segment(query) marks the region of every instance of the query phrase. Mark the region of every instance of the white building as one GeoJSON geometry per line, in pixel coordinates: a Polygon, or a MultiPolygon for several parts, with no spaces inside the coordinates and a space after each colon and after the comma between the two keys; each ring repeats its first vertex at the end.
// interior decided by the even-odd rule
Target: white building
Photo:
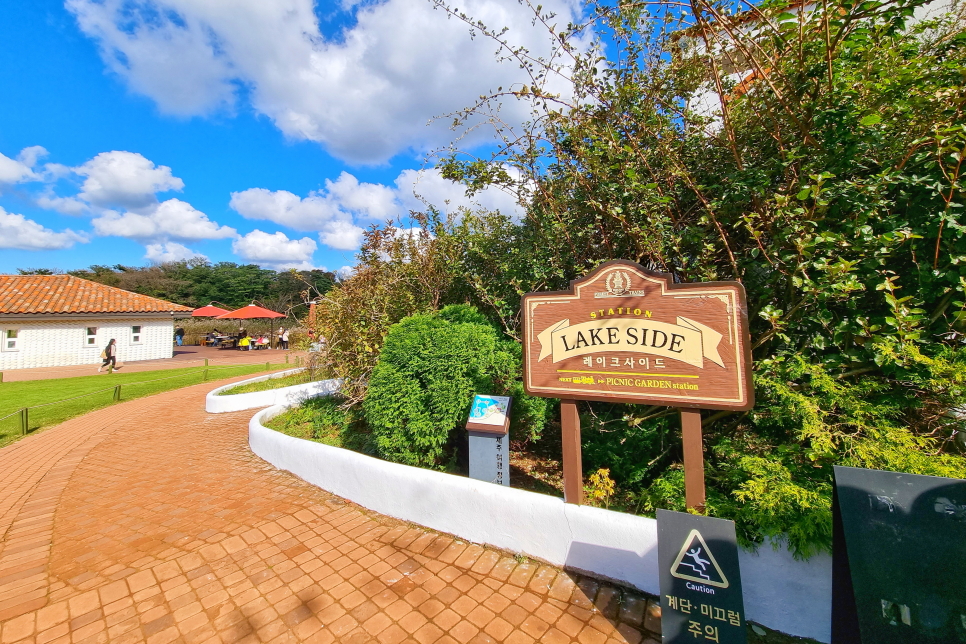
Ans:
{"type": "Polygon", "coordinates": [[[0,275],[0,370],[100,363],[101,353],[111,338],[116,340],[118,362],[172,358],[174,318],[190,315],[191,308],[68,275],[28,275],[22,276],[0,275]]]}

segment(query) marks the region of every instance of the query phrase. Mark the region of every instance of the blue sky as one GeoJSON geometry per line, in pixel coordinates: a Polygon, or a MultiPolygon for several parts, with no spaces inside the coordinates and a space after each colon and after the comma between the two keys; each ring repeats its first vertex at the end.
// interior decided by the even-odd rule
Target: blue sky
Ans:
{"type": "MultiPolygon", "coordinates": [[[[142,264],[203,254],[212,261],[254,262],[271,268],[351,266],[362,229],[430,203],[445,210],[472,203],[434,172],[426,154],[456,135],[433,117],[460,108],[492,88],[524,80],[514,65],[496,63],[493,42],[470,38],[465,26],[433,9],[429,0],[338,1],[282,0],[35,0],[3,4],[0,22],[0,273],[35,267],[74,269],[94,264],[142,264]]],[[[517,40],[539,50],[543,41],[515,0],[472,0],[460,6],[492,23],[508,24],[517,40]]],[[[516,208],[513,197],[496,191],[478,196],[473,203],[506,211],[516,208]]],[[[509,106],[503,114],[510,123],[526,118],[526,106],[509,106]]],[[[463,141],[470,146],[487,144],[485,129],[463,141]]],[[[567,0],[554,0],[562,16],[570,16],[574,5],[567,0]]]]}

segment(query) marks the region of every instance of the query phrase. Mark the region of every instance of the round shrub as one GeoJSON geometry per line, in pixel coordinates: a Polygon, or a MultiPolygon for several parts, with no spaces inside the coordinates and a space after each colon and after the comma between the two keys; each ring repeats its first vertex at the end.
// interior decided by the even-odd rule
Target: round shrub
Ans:
{"type": "Polygon", "coordinates": [[[546,403],[541,398],[524,403],[520,383],[520,349],[514,342],[507,340],[472,307],[457,304],[436,313],[414,315],[404,319],[390,328],[376,366],[372,374],[363,407],[374,450],[384,459],[416,466],[443,468],[452,456],[447,450],[452,434],[465,424],[474,394],[522,395],[513,403],[522,413],[517,425],[524,423],[531,434],[540,434],[546,413],[546,403]]]}

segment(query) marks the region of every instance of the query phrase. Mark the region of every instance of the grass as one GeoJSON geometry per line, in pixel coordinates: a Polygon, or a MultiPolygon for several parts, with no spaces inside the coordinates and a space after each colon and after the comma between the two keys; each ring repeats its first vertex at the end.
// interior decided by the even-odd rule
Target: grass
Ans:
{"type": "Polygon", "coordinates": [[[307,400],[299,406],[281,414],[266,423],[266,427],[287,435],[337,447],[341,447],[366,453],[366,435],[361,431],[362,425],[352,412],[342,409],[343,399],[337,396],[327,396],[307,400]]]}
{"type": "MultiPolygon", "coordinates": [[[[109,406],[114,403],[114,386],[121,385],[121,401],[130,400],[203,382],[205,366],[144,372],[103,374],[69,378],[0,383],[0,435],[0,448],[22,438],[21,417],[17,411],[24,407],[45,406],[28,410],[29,434],[50,427],[82,414],[109,406]]],[[[264,373],[266,369],[264,364],[207,368],[209,382],[242,375],[264,373]]],[[[283,364],[270,365],[273,371],[291,366],[283,364]]]]}
{"type": "MultiPolygon", "coordinates": [[[[295,385],[308,383],[313,379],[307,369],[298,373],[282,377],[236,386],[218,393],[217,395],[221,396],[241,394],[272,390],[295,385]]],[[[315,380],[320,380],[325,379],[317,377],[315,380]]]]}

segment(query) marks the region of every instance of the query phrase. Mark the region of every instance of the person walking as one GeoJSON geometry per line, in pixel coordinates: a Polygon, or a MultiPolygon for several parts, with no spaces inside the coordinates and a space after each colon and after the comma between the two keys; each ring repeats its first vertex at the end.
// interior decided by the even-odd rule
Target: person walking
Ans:
{"type": "Polygon", "coordinates": [[[175,338],[178,347],[183,346],[184,334],[185,336],[185,330],[180,325],[175,328],[175,338]]]}
{"type": "Polygon", "coordinates": [[[289,330],[285,328],[281,335],[282,350],[288,350],[289,346],[289,330]]]}
{"type": "Polygon", "coordinates": [[[116,365],[116,341],[112,338],[105,349],[101,352],[101,357],[103,361],[102,365],[98,368],[98,372],[101,372],[104,367],[111,365],[108,370],[109,373],[118,368],[116,365]]]}

